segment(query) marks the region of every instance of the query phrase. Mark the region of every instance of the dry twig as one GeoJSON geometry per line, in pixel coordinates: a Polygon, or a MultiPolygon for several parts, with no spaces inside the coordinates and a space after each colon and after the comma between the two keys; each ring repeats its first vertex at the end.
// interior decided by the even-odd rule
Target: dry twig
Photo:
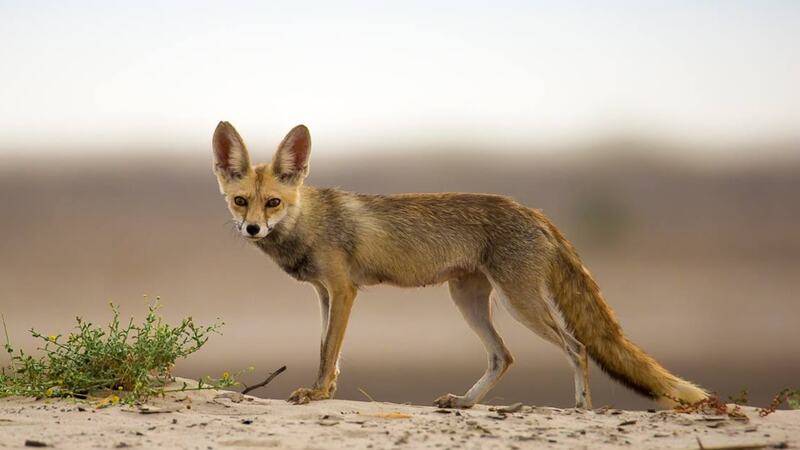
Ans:
{"type": "Polygon", "coordinates": [[[357,388],[360,393],[361,393],[372,402],[373,402],[377,401],[368,393],[362,388],[358,387],[360,388],[357,388]]]}
{"type": "Polygon", "coordinates": [[[266,386],[268,384],[275,378],[287,369],[287,366],[283,366],[273,372],[262,382],[252,386],[246,387],[242,392],[242,394],[247,394],[252,391],[259,388],[266,386]]]}

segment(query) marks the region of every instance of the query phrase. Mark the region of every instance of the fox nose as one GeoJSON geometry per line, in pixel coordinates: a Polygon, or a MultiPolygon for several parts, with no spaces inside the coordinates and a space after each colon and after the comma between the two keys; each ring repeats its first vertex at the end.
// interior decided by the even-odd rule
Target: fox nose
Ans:
{"type": "Polygon", "coordinates": [[[259,225],[254,224],[250,224],[246,226],[246,231],[249,235],[254,236],[258,234],[260,230],[260,229],[259,225]]]}

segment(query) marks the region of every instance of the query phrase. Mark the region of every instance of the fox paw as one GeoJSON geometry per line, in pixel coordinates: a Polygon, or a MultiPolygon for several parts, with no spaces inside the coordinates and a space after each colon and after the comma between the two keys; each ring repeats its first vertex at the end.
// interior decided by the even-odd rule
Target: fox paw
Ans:
{"type": "Polygon", "coordinates": [[[457,396],[452,394],[445,394],[436,399],[433,403],[437,406],[441,408],[457,408],[464,409],[471,408],[474,404],[466,401],[465,397],[461,396],[457,396]]]}
{"type": "Polygon", "coordinates": [[[323,390],[318,388],[297,388],[290,396],[287,400],[289,402],[297,405],[306,404],[312,401],[322,400],[331,398],[329,392],[323,390]]]}

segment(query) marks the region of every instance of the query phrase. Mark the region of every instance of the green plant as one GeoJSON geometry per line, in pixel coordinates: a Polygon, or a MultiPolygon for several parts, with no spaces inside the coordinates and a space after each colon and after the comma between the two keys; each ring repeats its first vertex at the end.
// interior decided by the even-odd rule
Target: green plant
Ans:
{"type": "Polygon", "coordinates": [[[800,409],[800,389],[795,390],[791,391],[787,394],[787,403],[791,409],[797,410],[800,409]]]}
{"type": "Polygon", "coordinates": [[[744,387],[738,394],[729,396],[728,398],[729,402],[738,405],[744,406],[748,404],[749,391],[744,387]]]}
{"type": "MultiPolygon", "coordinates": [[[[9,341],[4,318],[3,324],[6,335],[5,349],[11,357],[10,365],[0,370],[0,396],[59,397],[88,398],[93,392],[114,391],[113,395],[106,395],[102,404],[117,403],[136,403],[166,392],[165,387],[171,380],[171,372],[177,360],[188,356],[199,350],[213,334],[219,334],[223,323],[217,322],[208,326],[197,326],[190,316],[174,326],[164,322],[158,312],[160,305],[158,296],[155,302],[148,304],[148,312],[142,324],[135,324],[132,317],[125,325],[120,324],[119,308],[111,303],[112,319],[108,325],[101,327],[77,317],[75,331],[67,335],[46,335],[31,328],[31,335],[42,341],[41,356],[34,356],[13,348],[9,341]]],[[[238,384],[235,377],[226,372],[219,378],[204,377],[196,387],[189,388],[185,385],[177,390],[223,388],[238,384]]]]}

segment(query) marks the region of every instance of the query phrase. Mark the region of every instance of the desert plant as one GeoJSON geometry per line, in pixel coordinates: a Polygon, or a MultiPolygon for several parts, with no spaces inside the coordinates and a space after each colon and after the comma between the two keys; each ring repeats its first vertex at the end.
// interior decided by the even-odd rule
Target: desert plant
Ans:
{"type": "Polygon", "coordinates": [[[738,405],[744,406],[748,404],[749,393],[747,389],[743,388],[738,394],[734,395],[730,395],[728,398],[729,402],[738,405]]]}
{"type": "Polygon", "coordinates": [[[775,395],[770,405],[764,408],[759,408],[759,416],[764,417],[776,411],[785,400],[790,409],[800,409],[800,389],[794,389],[786,388],[775,395]]]}
{"type": "MultiPolygon", "coordinates": [[[[171,379],[171,372],[175,362],[196,352],[204,345],[212,334],[219,334],[223,323],[218,321],[209,326],[199,326],[189,317],[174,325],[166,324],[159,313],[160,303],[158,298],[148,305],[148,312],[142,324],[135,324],[132,317],[124,326],[120,321],[119,308],[111,303],[112,319],[107,326],[98,326],[77,317],[75,331],[66,335],[46,335],[31,328],[30,334],[41,341],[41,356],[34,356],[21,350],[15,350],[9,341],[4,318],[3,322],[6,338],[5,349],[11,357],[10,365],[0,371],[0,396],[59,397],[88,398],[93,392],[114,391],[114,395],[105,395],[106,403],[135,403],[165,392],[165,386],[171,379]]],[[[221,388],[237,385],[235,377],[226,372],[219,378],[205,377],[194,389],[221,388]]]]}

